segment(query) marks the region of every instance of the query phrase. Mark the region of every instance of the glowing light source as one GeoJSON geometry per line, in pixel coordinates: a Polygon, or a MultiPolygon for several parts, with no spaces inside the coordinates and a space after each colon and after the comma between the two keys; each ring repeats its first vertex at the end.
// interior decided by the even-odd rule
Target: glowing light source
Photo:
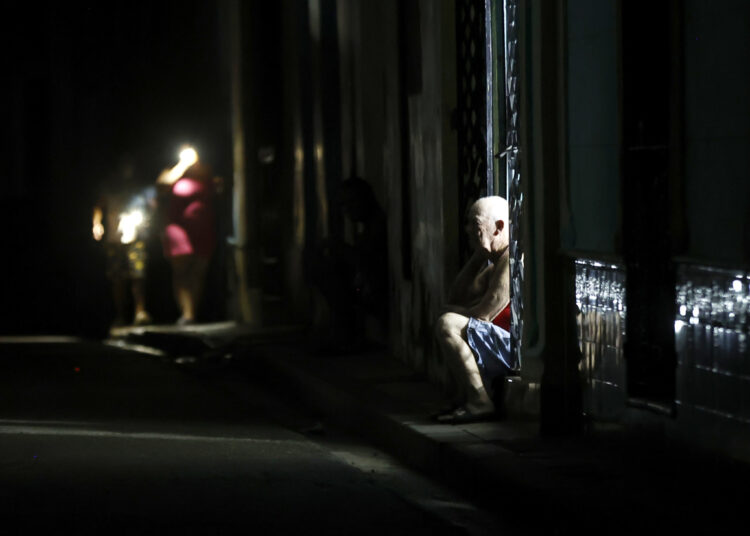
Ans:
{"type": "Polygon", "coordinates": [[[121,214],[118,226],[118,230],[121,234],[121,242],[124,244],[130,244],[135,240],[137,233],[137,228],[144,222],[144,216],[142,211],[138,210],[134,210],[130,212],[121,214]]]}
{"type": "Polygon", "coordinates": [[[680,315],[682,316],[686,316],[687,314],[687,309],[686,305],[681,305],[680,308],[680,315]]]}
{"type": "Polygon", "coordinates": [[[197,153],[194,148],[188,146],[183,148],[179,154],[179,159],[182,164],[189,166],[197,162],[198,158],[197,153]]]}
{"type": "Polygon", "coordinates": [[[159,177],[158,182],[171,185],[181,177],[185,172],[189,168],[198,161],[198,155],[195,149],[189,146],[184,146],[179,153],[179,161],[175,166],[159,177]]]}
{"type": "Polygon", "coordinates": [[[736,292],[741,292],[742,290],[743,285],[741,280],[737,279],[733,281],[733,290],[736,292]]]}

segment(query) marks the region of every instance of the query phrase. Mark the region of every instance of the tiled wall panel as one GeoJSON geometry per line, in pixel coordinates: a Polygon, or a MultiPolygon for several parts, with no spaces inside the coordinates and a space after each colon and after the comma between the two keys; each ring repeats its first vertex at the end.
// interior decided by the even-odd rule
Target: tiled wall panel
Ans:
{"type": "Polygon", "coordinates": [[[614,418],[623,410],[625,401],[623,349],[625,322],[625,275],[622,267],[578,259],[575,264],[576,274],[576,301],[579,313],[577,318],[578,336],[582,354],[580,367],[584,380],[584,411],[591,416],[599,418],[614,418]]]}
{"type": "Polygon", "coordinates": [[[681,428],[692,425],[685,417],[701,414],[701,419],[726,420],[750,426],[750,413],[748,391],[750,387],[749,361],[747,343],[748,321],[748,307],[750,303],[750,278],[744,273],[708,267],[683,264],[678,267],[675,329],[676,347],[678,358],[677,391],[678,419],[681,428]]]}
{"type": "MultiPolygon", "coordinates": [[[[748,348],[750,297],[750,275],[733,271],[685,264],[677,266],[677,300],[675,306],[675,343],[678,364],[675,371],[677,415],[672,423],[683,437],[750,459],[750,352],[748,348]]],[[[626,409],[627,393],[623,345],[625,338],[625,272],[621,266],[580,259],[575,262],[576,274],[576,300],[578,307],[578,336],[583,358],[580,367],[584,382],[584,411],[593,418],[606,420],[618,418],[626,409]]]]}

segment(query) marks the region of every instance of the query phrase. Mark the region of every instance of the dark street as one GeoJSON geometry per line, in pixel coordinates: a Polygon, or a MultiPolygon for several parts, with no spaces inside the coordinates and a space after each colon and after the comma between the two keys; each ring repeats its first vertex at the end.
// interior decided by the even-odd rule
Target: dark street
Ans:
{"type": "Polygon", "coordinates": [[[49,5],[11,0],[2,17],[0,79],[0,536],[7,534],[510,534],[567,536],[744,532],[745,486],[750,474],[750,0],[174,0],[93,2],[73,0],[49,5]]]}
{"type": "Polygon", "coordinates": [[[28,534],[42,528],[53,533],[208,534],[244,533],[395,534],[497,534],[498,522],[448,492],[399,466],[384,454],[329,428],[302,408],[292,407],[233,367],[187,371],[165,360],[92,342],[39,337],[35,339],[5,338],[0,346],[1,437],[0,500],[4,534],[28,534]]]}

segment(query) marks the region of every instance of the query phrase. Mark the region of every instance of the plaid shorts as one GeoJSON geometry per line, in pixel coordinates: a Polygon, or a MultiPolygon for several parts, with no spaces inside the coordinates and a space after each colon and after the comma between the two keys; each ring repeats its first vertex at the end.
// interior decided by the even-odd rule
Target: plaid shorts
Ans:
{"type": "Polygon", "coordinates": [[[500,376],[505,376],[514,373],[518,370],[518,365],[510,351],[510,335],[508,331],[489,322],[481,321],[470,317],[466,330],[468,343],[473,351],[481,377],[489,393],[494,380],[500,376]]]}
{"type": "Polygon", "coordinates": [[[145,269],[147,257],[145,243],[141,239],[129,244],[109,243],[105,243],[107,256],[106,269],[106,276],[110,279],[118,279],[131,278],[136,279],[145,277],[145,269]]]}

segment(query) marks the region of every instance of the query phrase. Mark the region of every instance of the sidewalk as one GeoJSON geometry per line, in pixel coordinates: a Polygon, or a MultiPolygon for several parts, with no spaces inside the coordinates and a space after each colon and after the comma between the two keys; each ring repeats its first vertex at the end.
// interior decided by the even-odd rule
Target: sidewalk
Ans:
{"type": "Polygon", "coordinates": [[[712,532],[742,520],[744,489],[750,473],[747,467],[668,444],[660,437],[625,430],[615,426],[598,426],[582,437],[540,438],[535,421],[508,420],[460,425],[438,425],[427,417],[443,402],[435,386],[383,351],[370,351],[355,355],[319,356],[306,351],[303,331],[297,328],[251,329],[226,323],[202,326],[129,328],[113,333],[113,344],[134,344],[185,364],[226,360],[240,373],[261,377],[320,414],[322,420],[351,430],[414,468],[452,486],[491,511],[511,515],[525,533],[580,534],[632,534],[662,530],[692,534],[712,532]]]}

